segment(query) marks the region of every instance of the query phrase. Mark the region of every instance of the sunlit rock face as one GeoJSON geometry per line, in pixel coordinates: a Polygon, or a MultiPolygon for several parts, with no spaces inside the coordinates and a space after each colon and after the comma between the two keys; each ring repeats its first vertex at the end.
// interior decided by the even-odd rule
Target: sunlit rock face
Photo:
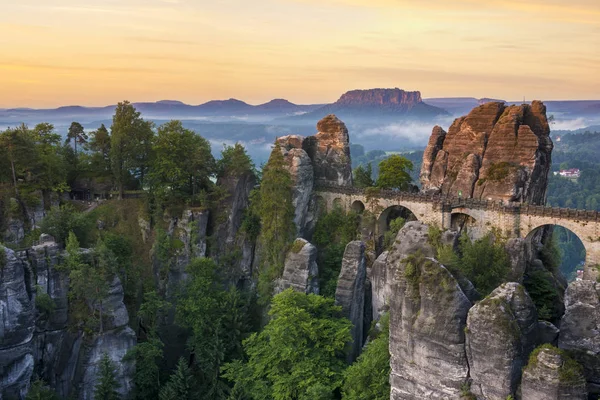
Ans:
{"type": "Polygon", "coordinates": [[[439,127],[435,127],[425,152],[420,176],[423,191],[431,193],[441,193],[446,195],[498,200],[527,202],[531,204],[543,204],[545,200],[548,174],[551,163],[552,142],[549,136],[550,130],[546,115],[546,108],[542,102],[534,101],[531,105],[507,106],[501,102],[489,102],[475,108],[466,116],[456,119],[447,132],[439,127]]]}
{"type": "Polygon", "coordinates": [[[284,269],[282,277],[277,283],[277,293],[290,287],[297,291],[308,294],[310,293],[319,294],[318,274],[317,255],[317,248],[313,245],[304,239],[298,238],[293,243],[285,259],[284,269]]]}
{"type": "Polygon", "coordinates": [[[314,172],[314,180],[316,184],[339,186],[352,186],[352,171],[350,155],[349,138],[348,130],[343,122],[334,115],[330,114],[318,122],[317,127],[318,132],[316,135],[307,137],[303,143],[303,148],[311,159],[313,164],[314,172]]]}

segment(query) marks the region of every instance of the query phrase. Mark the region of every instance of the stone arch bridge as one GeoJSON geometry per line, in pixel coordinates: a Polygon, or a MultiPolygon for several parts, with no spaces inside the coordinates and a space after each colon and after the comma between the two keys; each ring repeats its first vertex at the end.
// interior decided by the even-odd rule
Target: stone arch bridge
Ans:
{"type": "Polygon", "coordinates": [[[497,230],[509,238],[528,238],[542,226],[551,225],[558,225],[568,229],[577,235],[585,247],[586,253],[584,279],[597,279],[600,262],[600,212],[530,205],[519,203],[446,197],[444,196],[386,190],[366,190],[348,187],[320,186],[313,191],[317,201],[328,210],[338,206],[346,210],[361,211],[366,210],[373,214],[377,221],[377,234],[381,235],[386,228],[386,219],[391,209],[402,207],[410,211],[421,222],[438,226],[447,229],[452,228],[459,219],[469,218],[470,228],[482,236],[487,232],[497,230]]]}

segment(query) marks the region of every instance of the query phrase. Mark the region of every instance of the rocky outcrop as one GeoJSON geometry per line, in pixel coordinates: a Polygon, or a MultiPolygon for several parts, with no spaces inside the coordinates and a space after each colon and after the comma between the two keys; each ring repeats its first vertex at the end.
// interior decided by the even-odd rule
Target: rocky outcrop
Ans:
{"type": "Polygon", "coordinates": [[[28,264],[17,257],[14,251],[0,246],[0,398],[22,398],[25,394],[34,369],[33,342],[35,315],[33,289],[31,283],[31,272],[28,264]]]}
{"type": "Polygon", "coordinates": [[[115,368],[115,378],[119,386],[117,390],[122,398],[127,398],[133,387],[133,374],[135,371],[135,365],[130,361],[124,361],[125,354],[136,344],[136,336],[134,331],[128,327],[122,327],[122,328],[99,335],[94,340],[88,351],[82,366],[83,372],[83,378],[79,398],[81,400],[101,400],[94,397],[94,390],[99,381],[99,369],[100,361],[103,355],[107,354],[112,363],[115,368]]]}
{"type": "Polygon", "coordinates": [[[577,361],[583,366],[588,384],[588,392],[595,394],[600,393],[600,284],[593,281],[583,280],[573,282],[568,286],[565,296],[565,313],[560,323],[559,347],[570,352],[577,361]]]}
{"type": "Polygon", "coordinates": [[[315,184],[339,186],[352,186],[352,171],[350,155],[349,138],[348,131],[344,123],[331,113],[318,122],[317,127],[318,132],[316,135],[307,137],[303,143],[303,148],[306,152],[312,161],[314,172],[314,180],[315,184]]]}
{"type": "Polygon", "coordinates": [[[551,163],[552,142],[549,136],[550,131],[543,102],[535,101],[530,105],[508,106],[501,102],[486,103],[472,110],[469,114],[454,121],[447,134],[439,127],[435,127],[425,152],[420,176],[423,190],[432,193],[441,193],[447,195],[497,200],[527,202],[531,204],[543,204],[545,200],[547,177],[551,163]]]}
{"type": "Polygon", "coordinates": [[[341,105],[362,107],[367,106],[382,106],[390,108],[394,108],[400,110],[408,110],[423,102],[419,91],[406,91],[396,88],[394,89],[381,89],[355,90],[349,91],[343,94],[335,104],[341,105]]]}
{"type": "Polygon", "coordinates": [[[278,138],[277,142],[280,146],[293,182],[292,195],[292,202],[294,209],[294,221],[297,231],[298,237],[305,237],[308,213],[313,188],[314,178],[314,174],[312,162],[309,156],[302,148],[303,137],[293,135],[278,138]]]}
{"type": "Polygon", "coordinates": [[[552,346],[547,345],[535,350],[531,355],[528,366],[523,370],[523,374],[521,388],[521,398],[525,400],[587,400],[586,383],[581,366],[562,351],[552,346]]]}
{"type": "Polygon", "coordinates": [[[389,252],[384,250],[376,259],[371,268],[368,269],[368,275],[371,285],[371,291],[372,313],[374,320],[378,320],[382,313],[389,311],[390,300],[392,293],[393,280],[395,275],[395,270],[392,265],[388,265],[387,261],[389,252]]]}
{"type": "Polygon", "coordinates": [[[308,294],[310,293],[319,294],[317,256],[317,251],[316,247],[304,239],[298,238],[294,242],[286,257],[284,269],[282,277],[278,283],[279,292],[291,287],[297,291],[308,294]]]}
{"type": "Polygon", "coordinates": [[[361,241],[352,241],[346,246],[338,279],[335,296],[336,304],[342,306],[342,313],[351,321],[353,326],[351,332],[353,342],[351,349],[348,354],[348,362],[354,361],[359,354],[363,344],[363,338],[364,320],[366,268],[365,247],[365,243],[361,241]]]}
{"type": "MultiPolygon", "coordinates": [[[[391,399],[396,400],[439,399],[458,398],[468,377],[468,367],[465,352],[465,339],[464,328],[471,303],[461,289],[458,283],[449,271],[434,259],[435,250],[429,242],[427,225],[415,221],[407,223],[399,232],[394,245],[387,256],[388,271],[393,271],[394,276],[388,276],[383,284],[373,277],[373,299],[381,292],[389,293],[390,309],[391,399]],[[394,278],[390,283],[389,278],[394,278]]],[[[379,257],[378,262],[384,261],[379,257]]]]}
{"type": "Polygon", "coordinates": [[[517,283],[505,283],[496,289],[487,297],[472,308],[468,314],[466,333],[467,344],[466,349],[470,368],[471,390],[478,398],[489,400],[504,400],[510,395],[514,396],[521,378],[521,370],[527,363],[528,356],[535,346],[537,339],[537,314],[534,304],[523,287],[517,283]]]}

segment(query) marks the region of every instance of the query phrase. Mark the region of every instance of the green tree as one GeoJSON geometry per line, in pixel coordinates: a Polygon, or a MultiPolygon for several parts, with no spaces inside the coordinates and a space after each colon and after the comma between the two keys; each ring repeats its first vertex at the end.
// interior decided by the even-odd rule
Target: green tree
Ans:
{"type": "Polygon", "coordinates": [[[384,314],[380,321],[380,332],[369,343],[358,358],[356,362],[346,369],[344,373],[344,383],[342,389],[342,400],[385,400],[389,399],[390,393],[389,377],[390,373],[389,334],[389,314],[384,314]]]}
{"type": "Polygon", "coordinates": [[[87,134],[86,134],[83,126],[78,122],[72,122],[68,130],[66,139],[66,143],[70,144],[73,143],[75,153],[77,153],[77,144],[84,145],[88,138],[87,134]]]}
{"type": "Polygon", "coordinates": [[[131,360],[135,361],[136,370],[133,377],[134,387],[133,398],[140,400],[155,399],[158,397],[159,391],[161,385],[160,380],[160,370],[158,364],[163,357],[163,344],[158,338],[153,338],[147,341],[139,343],[128,351],[124,359],[128,361],[131,360]]]}
{"type": "Polygon", "coordinates": [[[272,293],[272,281],[282,273],[286,249],[295,237],[296,229],[294,222],[294,208],[292,202],[292,188],[293,182],[278,143],[273,150],[268,162],[263,171],[263,176],[260,188],[260,202],[257,207],[261,222],[261,240],[264,257],[265,266],[259,277],[259,285],[260,301],[266,305],[272,293]]]}
{"type": "Polygon", "coordinates": [[[119,190],[119,198],[122,199],[127,182],[133,177],[139,179],[142,185],[150,163],[153,134],[152,127],[152,123],[142,119],[140,114],[131,103],[125,101],[117,104],[111,128],[110,141],[110,159],[114,178],[119,190]]]}
{"type": "Polygon", "coordinates": [[[377,180],[376,186],[381,188],[390,189],[407,190],[412,181],[410,174],[413,168],[413,163],[401,155],[393,155],[379,163],[379,176],[377,180]]]}
{"type": "Polygon", "coordinates": [[[462,273],[470,280],[481,295],[486,296],[503,282],[505,282],[510,270],[510,261],[503,244],[499,241],[494,241],[493,237],[489,234],[473,242],[469,239],[467,235],[463,234],[460,239],[460,246],[461,254],[459,266],[462,273]]]}
{"type": "Polygon", "coordinates": [[[203,189],[207,189],[210,183],[209,178],[214,173],[215,165],[214,159],[211,153],[210,142],[190,130],[184,128],[180,121],[171,121],[160,126],[154,143],[153,150],[155,156],[151,165],[150,173],[152,189],[159,199],[168,204],[190,202],[203,189]]]}
{"type": "Polygon", "coordinates": [[[97,130],[92,132],[88,144],[88,148],[91,152],[91,168],[97,175],[106,176],[111,173],[111,157],[110,159],[111,151],[111,135],[103,123],[97,130]]]}
{"type": "Polygon", "coordinates": [[[375,186],[375,182],[373,181],[372,174],[372,166],[370,162],[366,166],[360,165],[354,169],[353,174],[353,182],[355,187],[362,188],[372,187],[375,186]]]}
{"type": "Polygon", "coordinates": [[[170,377],[168,382],[162,387],[160,391],[159,400],[180,400],[187,399],[192,400],[197,398],[198,394],[195,387],[195,380],[187,362],[181,357],[178,362],[175,370],[170,377]]]}
{"type": "Polygon", "coordinates": [[[98,370],[99,377],[97,385],[95,386],[94,395],[95,399],[112,400],[119,400],[120,396],[117,390],[120,386],[117,380],[116,381],[115,367],[107,353],[103,353],[99,366],[99,372],[98,370]]]}
{"type": "Polygon", "coordinates": [[[248,331],[247,316],[247,304],[233,286],[226,291],[217,273],[217,266],[211,259],[201,258],[193,260],[187,269],[189,277],[183,289],[177,305],[176,320],[179,325],[191,329],[192,335],[189,341],[189,345],[195,357],[195,364],[201,390],[204,399],[224,399],[230,387],[221,379],[220,370],[223,364],[242,356],[241,342],[244,334],[248,331]]]}
{"type": "Polygon", "coordinates": [[[225,376],[235,383],[235,391],[243,390],[250,398],[282,400],[295,399],[307,400],[312,399],[331,399],[342,384],[342,373],[345,368],[344,355],[345,346],[351,339],[350,332],[351,322],[341,316],[341,307],[334,305],[334,300],[311,294],[307,295],[288,289],[273,297],[270,312],[271,320],[260,333],[255,333],[244,341],[244,349],[247,355],[247,363],[239,360],[224,366],[225,376]]]}
{"type": "Polygon", "coordinates": [[[35,379],[32,383],[26,395],[25,400],[59,400],[59,397],[55,391],[50,388],[40,379],[35,379]]]}
{"type": "Polygon", "coordinates": [[[255,167],[251,159],[248,155],[243,145],[237,143],[233,146],[229,146],[225,145],[221,153],[221,158],[217,163],[217,177],[220,178],[227,176],[240,176],[246,173],[254,173],[255,167]]]}

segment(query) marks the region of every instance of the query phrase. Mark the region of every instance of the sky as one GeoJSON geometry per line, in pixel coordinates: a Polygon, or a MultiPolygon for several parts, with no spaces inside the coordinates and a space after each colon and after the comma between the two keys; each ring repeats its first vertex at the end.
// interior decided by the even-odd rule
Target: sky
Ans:
{"type": "Polygon", "coordinates": [[[347,90],[387,87],[421,91],[423,97],[490,97],[508,100],[534,99],[600,99],[600,0],[185,0],[0,0],[0,107],[52,107],[75,104],[93,106],[113,104],[126,99],[132,101],[180,100],[190,104],[199,104],[209,100],[235,98],[256,104],[283,97],[298,104],[333,102],[347,90]]]}

